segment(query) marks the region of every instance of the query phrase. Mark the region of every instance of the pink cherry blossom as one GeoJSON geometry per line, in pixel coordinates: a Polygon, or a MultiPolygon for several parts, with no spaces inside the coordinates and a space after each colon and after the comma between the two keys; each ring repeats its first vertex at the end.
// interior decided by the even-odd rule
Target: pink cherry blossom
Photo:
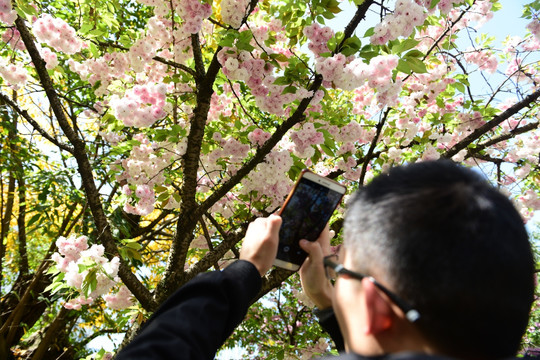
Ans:
{"type": "Polygon", "coordinates": [[[2,22],[9,26],[10,25],[12,25],[17,17],[17,13],[12,7],[11,0],[0,0],[0,22],[2,22]]]}
{"type": "Polygon", "coordinates": [[[21,64],[17,64],[7,63],[4,59],[0,59],[0,75],[12,88],[16,90],[20,88],[26,84],[29,76],[27,71],[21,64]]]}
{"type": "Polygon", "coordinates": [[[303,34],[309,39],[308,48],[317,56],[323,53],[329,52],[327,45],[328,40],[334,36],[334,32],[329,26],[322,27],[317,23],[315,22],[308,26],[303,29],[303,34]]]}
{"type": "Polygon", "coordinates": [[[116,118],[124,122],[125,126],[142,127],[146,127],[165,117],[167,114],[165,110],[167,88],[162,84],[148,84],[144,85],[137,85],[125,93],[123,97],[113,96],[110,101],[110,105],[114,109],[116,118]]]}
{"type": "Polygon", "coordinates": [[[469,49],[465,54],[465,59],[467,62],[472,63],[478,66],[480,70],[484,70],[492,75],[497,69],[498,63],[497,59],[493,53],[489,53],[485,51],[479,50],[473,50],[469,49]]]}
{"type": "Polygon", "coordinates": [[[11,48],[14,49],[22,51],[26,50],[26,48],[22,39],[20,36],[20,33],[16,28],[8,27],[2,36],[2,41],[10,45],[11,48]]]}
{"type": "MultiPolygon", "coordinates": [[[[411,0],[398,0],[396,3],[394,12],[386,16],[381,23],[377,24],[374,28],[374,33],[370,39],[372,43],[381,45],[386,43],[390,40],[394,40],[401,36],[408,37],[412,32],[415,26],[418,26],[423,24],[427,16],[424,12],[424,8],[411,0]]],[[[439,2],[439,7],[440,7],[444,0],[439,2]]]]}
{"type": "Polygon", "coordinates": [[[70,26],[63,20],[59,18],[55,18],[48,14],[43,14],[34,22],[33,27],[34,34],[37,40],[50,46],[57,51],[61,51],[69,55],[79,52],[83,46],[82,41],[77,37],[75,29],[70,26]]]}
{"type": "Polygon", "coordinates": [[[134,304],[131,293],[126,286],[121,286],[119,290],[114,294],[103,295],[103,299],[105,300],[107,307],[116,310],[121,310],[129,307],[134,304]]]}
{"type": "Polygon", "coordinates": [[[257,145],[262,145],[270,138],[271,134],[262,130],[258,128],[248,134],[248,138],[252,144],[257,145]]]}
{"type": "Polygon", "coordinates": [[[249,2],[248,0],[221,0],[221,15],[223,20],[226,24],[230,25],[234,28],[238,29],[241,25],[242,20],[246,14],[246,9],[249,2]]]}

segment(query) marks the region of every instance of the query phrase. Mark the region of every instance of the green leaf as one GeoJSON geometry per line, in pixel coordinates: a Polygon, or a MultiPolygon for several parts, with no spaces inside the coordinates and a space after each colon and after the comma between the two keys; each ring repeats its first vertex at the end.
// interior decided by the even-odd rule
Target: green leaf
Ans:
{"type": "Polygon", "coordinates": [[[327,19],[331,19],[335,18],[335,15],[330,11],[325,11],[323,14],[323,16],[327,19]]]}
{"type": "Polygon", "coordinates": [[[315,151],[314,154],[311,158],[312,163],[316,164],[317,163],[318,163],[321,158],[321,153],[317,147],[315,147],[315,151]]]}
{"type": "Polygon", "coordinates": [[[342,10],[338,7],[340,6],[331,6],[333,7],[329,7],[328,10],[329,11],[334,14],[337,14],[341,12],[342,10]]]}
{"type": "Polygon", "coordinates": [[[324,153],[331,157],[334,157],[335,155],[333,151],[325,144],[320,144],[321,149],[325,152],[324,153]]]}
{"type": "Polygon", "coordinates": [[[427,73],[427,69],[425,63],[422,61],[416,58],[408,58],[408,57],[402,60],[406,61],[411,70],[415,72],[416,73],[427,73]]]}
{"type": "Polygon", "coordinates": [[[333,51],[335,50],[337,45],[337,41],[335,37],[333,37],[329,39],[327,43],[327,46],[329,50],[333,51]]]}
{"type": "Polygon", "coordinates": [[[116,122],[117,120],[114,115],[110,114],[112,113],[107,113],[102,117],[102,121],[103,123],[116,122]]]}
{"type": "Polygon", "coordinates": [[[125,143],[131,147],[136,146],[142,145],[141,144],[141,142],[137,140],[133,139],[129,140],[128,139],[125,143]]]}
{"type": "Polygon", "coordinates": [[[219,42],[219,45],[222,47],[233,47],[235,41],[237,37],[235,33],[228,31],[225,35],[219,42]]]}
{"type": "Polygon", "coordinates": [[[253,35],[251,31],[249,30],[244,30],[246,31],[239,32],[238,40],[241,42],[249,42],[253,39],[253,35]]]}
{"type": "Polygon", "coordinates": [[[27,225],[28,227],[32,225],[38,220],[41,218],[41,213],[38,213],[36,214],[29,220],[27,225]]]}
{"type": "Polygon", "coordinates": [[[324,139],[325,137],[324,145],[330,149],[332,152],[336,147],[336,146],[333,135],[330,134],[327,130],[321,129],[319,131],[324,133],[324,139]]]}
{"type": "Polygon", "coordinates": [[[345,36],[344,32],[340,31],[338,31],[335,35],[335,37],[338,43],[340,43],[345,37],[345,36]]]}
{"type": "MultiPolygon", "coordinates": [[[[18,0],[17,3],[17,11],[19,14],[19,8],[23,13],[25,15],[32,16],[36,16],[39,14],[38,13],[35,8],[25,1],[18,0]]],[[[21,17],[25,17],[27,16],[23,16],[21,17]]]]}
{"type": "Polygon", "coordinates": [[[374,27],[369,28],[366,32],[365,31],[364,37],[372,37],[370,36],[374,35],[374,27]]]}
{"type": "Polygon", "coordinates": [[[291,81],[288,78],[284,77],[278,77],[274,82],[273,84],[276,85],[289,85],[291,81]]]}
{"type": "Polygon", "coordinates": [[[140,243],[136,242],[130,242],[126,244],[126,248],[127,247],[131,249],[138,250],[142,249],[143,246],[140,243]]]}
{"type": "Polygon", "coordinates": [[[419,41],[418,41],[414,39],[406,39],[395,45],[391,49],[393,54],[400,54],[408,50],[413,48],[419,44],[419,41]]]}
{"type": "MultiPolygon", "coordinates": [[[[23,18],[27,18],[27,15],[20,7],[16,7],[15,9],[19,17],[23,18]]],[[[29,18],[32,16],[28,16],[29,18]]]]}
{"type": "Polygon", "coordinates": [[[57,268],[56,266],[54,266],[50,267],[47,271],[46,274],[50,275],[54,275],[59,273],[60,272],[57,268]]]}
{"type": "Polygon", "coordinates": [[[125,251],[126,249],[127,254],[130,259],[134,259],[140,261],[142,261],[142,258],[139,252],[135,250],[130,248],[126,248],[125,251]]]}
{"type": "Polygon", "coordinates": [[[169,198],[169,194],[166,192],[161,193],[156,200],[161,202],[164,201],[169,198]]]}
{"type": "Polygon", "coordinates": [[[89,23],[84,23],[79,30],[79,33],[83,35],[87,34],[87,33],[93,29],[94,25],[89,23]]]}
{"type": "Polygon", "coordinates": [[[119,41],[123,46],[128,47],[132,45],[133,41],[126,35],[121,35],[119,39],[119,41]]]}
{"type": "Polygon", "coordinates": [[[398,64],[396,68],[399,71],[406,74],[409,74],[412,70],[408,63],[403,59],[399,59],[398,64]]]}
{"type": "Polygon", "coordinates": [[[114,17],[110,14],[104,14],[102,17],[103,22],[109,27],[109,28],[114,29],[118,27],[118,23],[114,17]]]}
{"type": "Polygon", "coordinates": [[[239,33],[238,42],[237,40],[236,47],[241,50],[245,50],[250,52],[254,50],[255,49],[250,43],[253,38],[253,35],[251,31],[247,30],[239,33]]]}
{"type": "Polygon", "coordinates": [[[276,54],[270,54],[269,58],[276,60],[280,62],[288,62],[289,60],[284,54],[278,53],[274,53],[276,54]]]}
{"type": "Polygon", "coordinates": [[[463,93],[465,92],[465,87],[462,83],[458,82],[455,83],[451,85],[455,86],[454,87],[454,88],[463,93]]]}
{"type": "Polygon", "coordinates": [[[156,185],[154,188],[155,192],[159,194],[160,193],[166,192],[168,189],[167,187],[160,185],[156,185]]]}
{"type": "Polygon", "coordinates": [[[94,264],[78,264],[78,267],[79,273],[85,272],[84,271],[93,267],[94,267],[94,264]]]}
{"type": "Polygon", "coordinates": [[[282,90],[282,95],[285,94],[292,93],[290,94],[295,94],[298,88],[292,85],[288,85],[290,86],[285,87],[283,91],[282,90]]]}
{"type": "Polygon", "coordinates": [[[345,40],[343,47],[340,51],[343,55],[348,56],[355,54],[360,50],[362,43],[361,45],[361,40],[355,35],[345,40]]]}
{"type": "Polygon", "coordinates": [[[88,297],[92,291],[94,291],[97,287],[97,268],[92,268],[88,273],[83,281],[82,286],[83,296],[88,297]]]}
{"type": "Polygon", "coordinates": [[[46,292],[50,291],[52,295],[56,294],[58,292],[63,289],[68,288],[68,286],[63,282],[54,282],[48,286],[44,289],[44,292],[46,292]]]}
{"type": "Polygon", "coordinates": [[[95,44],[93,42],[89,41],[89,48],[91,53],[94,58],[98,58],[100,54],[99,55],[99,50],[95,44]]]}
{"type": "Polygon", "coordinates": [[[410,58],[419,58],[424,57],[424,53],[416,49],[414,49],[405,54],[405,57],[410,58]]]}
{"type": "Polygon", "coordinates": [[[158,142],[164,141],[168,137],[169,133],[167,130],[161,129],[157,129],[156,132],[156,136],[155,134],[154,140],[158,142]]]}
{"type": "Polygon", "coordinates": [[[171,132],[175,135],[177,135],[183,132],[184,130],[181,125],[175,124],[171,127],[171,132]]]}
{"type": "Polygon", "coordinates": [[[104,33],[105,32],[99,29],[95,29],[88,32],[87,35],[93,37],[98,37],[103,35],[104,33]]]}
{"type": "Polygon", "coordinates": [[[441,0],[432,0],[430,5],[430,9],[434,9],[440,1],[441,0]]]}
{"type": "Polygon", "coordinates": [[[116,9],[113,2],[111,1],[106,3],[109,11],[110,13],[114,13],[116,10],[116,9]]]}
{"type": "Polygon", "coordinates": [[[92,87],[92,91],[93,89],[94,91],[98,89],[101,85],[101,80],[97,80],[92,87]]]}

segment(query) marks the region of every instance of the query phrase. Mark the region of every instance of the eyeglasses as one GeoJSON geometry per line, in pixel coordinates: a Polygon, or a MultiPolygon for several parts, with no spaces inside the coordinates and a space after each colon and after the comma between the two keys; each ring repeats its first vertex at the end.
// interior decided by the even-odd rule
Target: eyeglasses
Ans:
{"type": "Polygon", "coordinates": [[[404,313],[407,319],[411,322],[417,321],[420,317],[420,313],[397,295],[381,284],[372,277],[346,269],[342,264],[338,263],[338,255],[332,255],[324,257],[324,264],[327,278],[333,283],[339,275],[347,275],[359,280],[367,278],[394,302],[404,313]]]}

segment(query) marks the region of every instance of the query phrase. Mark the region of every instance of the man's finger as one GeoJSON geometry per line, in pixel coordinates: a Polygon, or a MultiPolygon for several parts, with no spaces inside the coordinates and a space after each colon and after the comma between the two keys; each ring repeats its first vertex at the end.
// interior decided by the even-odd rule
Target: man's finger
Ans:
{"type": "Polygon", "coordinates": [[[267,225],[272,236],[278,237],[279,236],[279,232],[282,222],[282,220],[280,216],[276,215],[270,215],[267,220],[268,220],[267,225]]]}
{"type": "Polygon", "coordinates": [[[323,256],[323,252],[321,246],[318,242],[313,242],[306,240],[301,240],[300,243],[301,248],[308,253],[310,260],[315,262],[320,261],[322,261],[323,256]]]}

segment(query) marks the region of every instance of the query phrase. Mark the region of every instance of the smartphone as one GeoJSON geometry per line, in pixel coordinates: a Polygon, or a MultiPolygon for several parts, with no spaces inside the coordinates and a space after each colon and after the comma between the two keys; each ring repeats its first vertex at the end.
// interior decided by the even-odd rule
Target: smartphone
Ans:
{"type": "Polygon", "coordinates": [[[312,241],[317,240],[335,210],[346,192],[346,187],[335,181],[316,174],[308,170],[303,170],[293,189],[289,194],[279,213],[282,219],[282,223],[279,234],[279,242],[277,255],[274,265],[286,269],[295,271],[299,269],[308,254],[299,247],[299,241],[305,239],[312,241]]]}

